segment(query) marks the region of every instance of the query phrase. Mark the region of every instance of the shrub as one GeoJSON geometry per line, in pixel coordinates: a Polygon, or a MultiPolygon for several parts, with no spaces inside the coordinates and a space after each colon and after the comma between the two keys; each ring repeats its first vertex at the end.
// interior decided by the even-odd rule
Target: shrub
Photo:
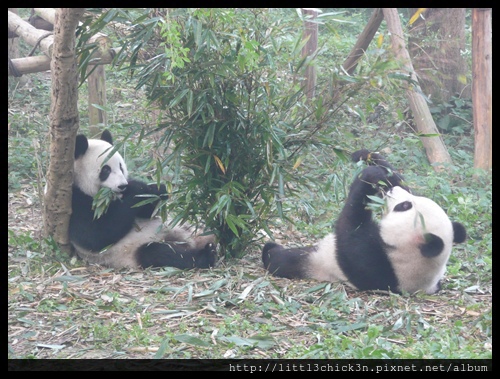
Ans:
{"type": "MultiPolygon", "coordinates": [[[[209,230],[215,233],[225,256],[242,257],[247,247],[255,240],[259,230],[264,230],[271,236],[270,223],[275,214],[283,218],[282,201],[294,191],[285,188],[294,164],[288,149],[294,144],[299,147],[308,131],[308,124],[302,114],[307,113],[297,71],[304,61],[300,59],[300,32],[295,41],[289,41],[286,32],[275,23],[264,26],[268,20],[264,11],[258,10],[203,9],[168,21],[162,29],[162,36],[167,40],[176,40],[177,44],[165,45],[165,53],[157,56],[147,67],[156,67],[154,74],[147,68],[142,71],[147,81],[151,101],[160,105],[164,112],[159,128],[162,132],[161,144],[165,149],[172,146],[173,152],[165,155],[161,162],[162,169],[173,169],[182,183],[173,194],[177,202],[186,206],[181,209],[176,220],[181,222],[200,216],[209,230]],[[280,72],[274,62],[281,57],[281,49],[292,48],[289,72],[280,72]]],[[[168,207],[174,208],[175,204],[171,202],[168,207]]]]}

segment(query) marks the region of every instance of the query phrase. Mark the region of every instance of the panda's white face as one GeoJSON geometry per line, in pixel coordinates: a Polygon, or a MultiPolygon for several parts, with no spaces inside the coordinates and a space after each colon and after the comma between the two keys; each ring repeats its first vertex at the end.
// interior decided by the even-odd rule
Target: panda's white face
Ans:
{"type": "Polygon", "coordinates": [[[96,139],[88,139],[88,148],[83,155],[79,156],[75,161],[74,165],[75,173],[74,177],[75,183],[84,193],[90,196],[95,196],[101,187],[106,187],[117,193],[121,192],[127,187],[128,170],[122,157],[117,151],[104,163],[108,155],[112,148],[111,144],[105,141],[96,139]]]}
{"type": "Polygon", "coordinates": [[[424,290],[427,294],[435,293],[439,288],[439,281],[444,274],[447,262],[451,253],[454,237],[454,229],[452,223],[442,208],[433,201],[427,198],[412,195],[400,187],[393,187],[386,195],[387,211],[380,223],[380,233],[384,243],[388,245],[387,251],[388,257],[398,277],[399,289],[412,293],[418,290],[424,290]]]}
{"type": "Polygon", "coordinates": [[[453,243],[454,235],[452,223],[447,215],[441,207],[429,198],[412,195],[400,187],[393,187],[386,195],[386,201],[387,207],[386,212],[381,221],[380,226],[382,238],[389,245],[399,248],[405,246],[418,246],[424,242],[424,234],[431,233],[439,237],[443,240],[444,246],[443,251],[450,251],[453,243]]]}

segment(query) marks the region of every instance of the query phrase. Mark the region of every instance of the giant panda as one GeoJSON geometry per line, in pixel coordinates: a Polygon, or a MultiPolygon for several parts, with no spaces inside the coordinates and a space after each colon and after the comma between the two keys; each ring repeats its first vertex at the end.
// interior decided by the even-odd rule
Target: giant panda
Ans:
{"type": "Polygon", "coordinates": [[[115,268],[132,267],[140,268],[169,266],[181,269],[206,268],[214,266],[216,258],[214,235],[195,235],[192,227],[186,226],[171,228],[158,217],[151,217],[159,200],[167,198],[165,184],[159,187],[155,184],[149,185],[141,181],[129,178],[126,164],[118,151],[111,155],[113,143],[111,133],[105,129],[100,139],[89,139],[81,134],[76,137],[73,186],[72,193],[72,213],[70,218],[69,231],[70,242],[78,256],[89,263],[99,264],[115,268]],[[93,198],[102,187],[107,187],[116,194],[115,199],[111,201],[106,212],[98,218],[94,219],[94,211],[92,207],[93,198]],[[154,202],[140,206],[136,205],[146,200],[145,195],[154,195],[159,198],[154,202]]]}
{"type": "Polygon", "coordinates": [[[402,176],[378,153],[371,153],[367,150],[360,150],[351,155],[354,161],[363,160],[368,164],[352,183],[344,206],[335,224],[334,232],[327,235],[314,246],[287,248],[273,242],[266,243],[262,251],[262,259],[265,268],[275,276],[293,279],[314,279],[320,281],[343,282],[358,290],[380,290],[398,293],[409,293],[422,292],[433,294],[440,290],[442,278],[454,243],[460,243],[466,241],[466,231],[463,225],[457,222],[452,222],[442,208],[429,198],[413,195],[406,185],[402,176]],[[386,210],[378,224],[372,217],[372,211],[368,206],[369,196],[381,195],[385,200],[386,210]]]}

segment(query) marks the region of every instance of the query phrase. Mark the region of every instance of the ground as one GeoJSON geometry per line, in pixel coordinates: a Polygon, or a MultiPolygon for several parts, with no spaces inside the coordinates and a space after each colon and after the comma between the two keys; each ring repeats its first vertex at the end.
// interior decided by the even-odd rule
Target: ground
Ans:
{"type": "MultiPolygon", "coordinates": [[[[98,266],[89,266],[74,258],[51,256],[49,252],[42,251],[31,241],[24,253],[9,243],[9,306],[8,337],[10,358],[149,358],[156,356],[168,358],[273,358],[305,356],[319,345],[327,349],[329,339],[350,336],[355,340],[375,332],[375,339],[371,344],[379,344],[382,351],[398,350],[419,342],[419,333],[449,325],[472,325],[467,335],[456,335],[457,340],[468,338],[484,340],[483,349],[491,352],[491,340],[485,339],[486,330],[477,327],[487,307],[491,305],[491,293],[472,292],[465,294],[457,290],[446,290],[438,296],[422,296],[412,297],[369,292],[358,292],[339,284],[298,281],[269,277],[262,266],[258,247],[243,259],[220,263],[218,267],[208,270],[181,271],[169,268],[157,270],[113,270],[98,266]]],[[[19,192],[9,193],[8,227],[18,235],[28,235],[39,239],[42,224],[41,211],[32,187],[25,185],[19,192]]],[[[299,235],[286,231],[287,239],[299,239],[299,235]]]]}

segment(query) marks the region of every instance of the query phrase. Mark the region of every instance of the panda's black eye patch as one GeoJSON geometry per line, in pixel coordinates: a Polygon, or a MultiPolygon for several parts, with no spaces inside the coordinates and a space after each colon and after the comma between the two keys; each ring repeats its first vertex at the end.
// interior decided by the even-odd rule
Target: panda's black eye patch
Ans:
{"type": "Polygon", "coordinates": [[[103,182],[108,179],[109,176],[111,172],[111,170],[110,166],[106,165],[104,165],[101,170],[99,174],[99,178],[101,182],[103,182]]]}
{"type": "Polygon", "coordinates": [[[394,207],[394,211],[397,212],[403,212],[408,210],[412,208],[412,203],[409,201],[405,201],[398,204],[394,207]]]}
{"type": "Polygon", "coordinates": [[[120,170],[123,174],[124,172],[121,162],[120,164],[120,170]]]}

